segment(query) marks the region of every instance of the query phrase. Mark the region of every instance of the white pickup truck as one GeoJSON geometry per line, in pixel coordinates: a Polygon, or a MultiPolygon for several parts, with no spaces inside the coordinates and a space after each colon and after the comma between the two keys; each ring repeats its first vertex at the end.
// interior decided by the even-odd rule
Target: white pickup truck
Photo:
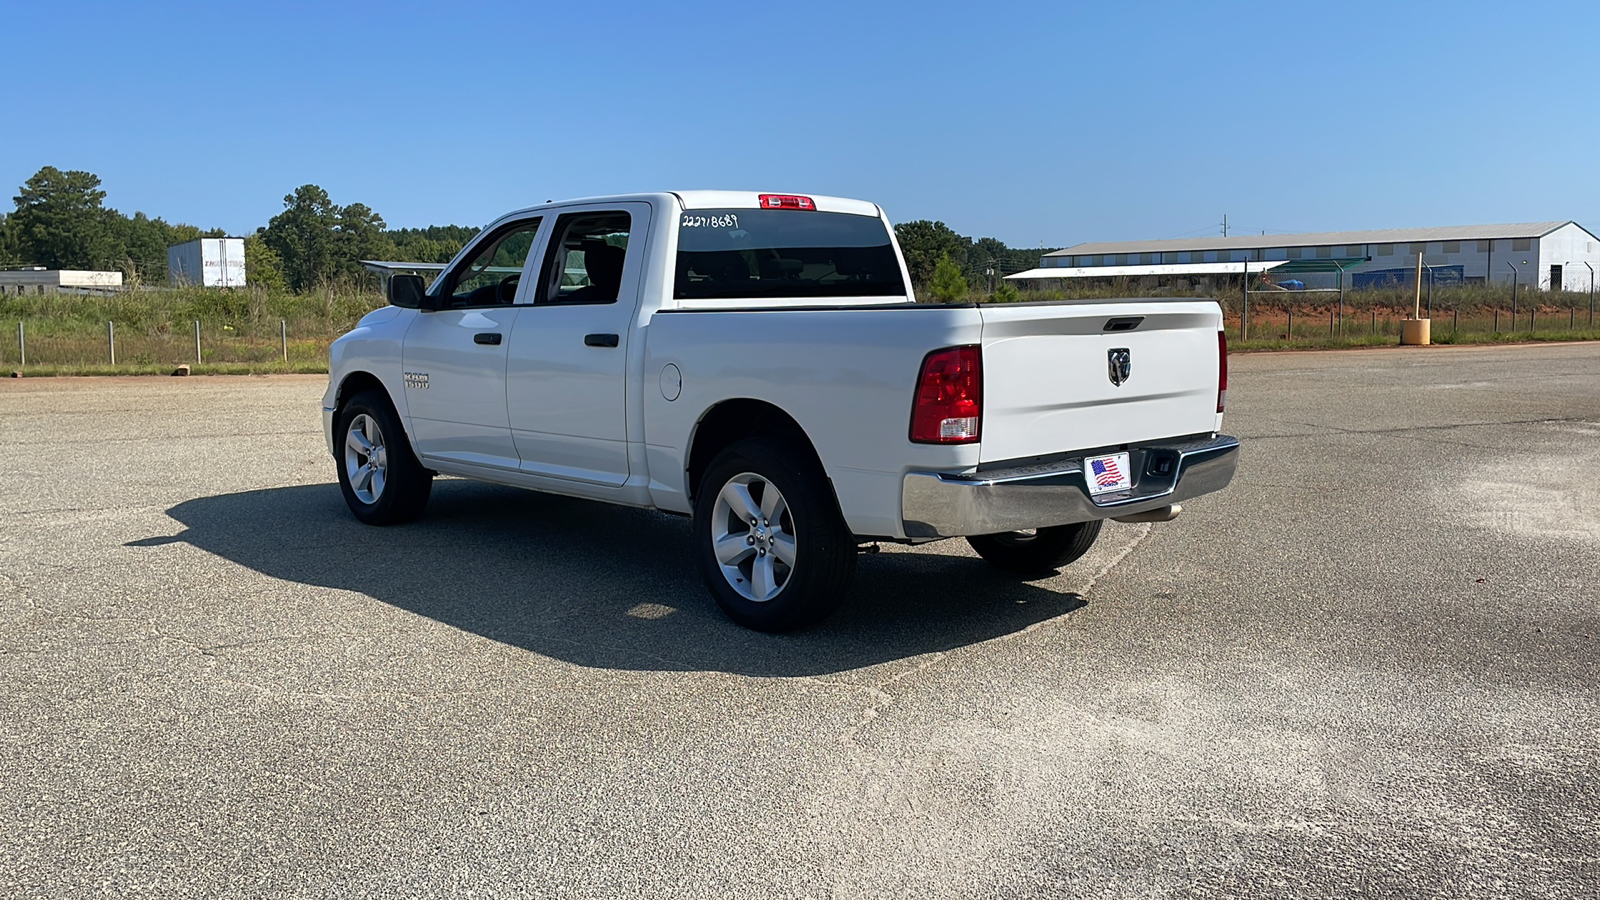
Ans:
{"type": "Polygon", "coordinates": [[[1220,431],[1226,388],[1226,347],[1216,302],[1187,300],[934,305],[916,303],[890,223],[875,204],[828,196],[678,191],[548,203],[505,215],[476,237],[427,289],[415,274],[390,278],[389,302],[334,343],[322,418],[344,496],[356,518],[377,526],[409,521],[423,512],[436,473],[692,516],[697,558],[710,593],[732,620],[772,632],[815,622],[847,593],[861,545],[966,537],[981,556],[1005,570],[1038,575],[1086,553],[1106,519],[1165,522],[1179,512],[1178,501],[1223,488],[1233,477],[1240,444],[1220,431]]]}

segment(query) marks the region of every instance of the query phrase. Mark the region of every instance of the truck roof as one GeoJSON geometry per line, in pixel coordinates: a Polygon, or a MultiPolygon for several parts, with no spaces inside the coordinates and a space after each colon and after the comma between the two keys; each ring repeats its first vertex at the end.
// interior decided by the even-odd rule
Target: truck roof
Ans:
{"type": "MultiPolygon", "coordinates": [[[[677,203],[685,209],[761,209],[760,197],[766,194],[780,194],[790,196],[795,194],[772,191],[738,191],[692,190],[688,191],[669,191],[595,196],[552,201],[518,210],[500,218],[508,218],[547,208],[594,203],[638,201],[660,204],[677,203]]],[[[876,204],[867,201],[805,193],[799,193],[813,201],[817,210],[877,217],[883,214],[876,204]]]]}

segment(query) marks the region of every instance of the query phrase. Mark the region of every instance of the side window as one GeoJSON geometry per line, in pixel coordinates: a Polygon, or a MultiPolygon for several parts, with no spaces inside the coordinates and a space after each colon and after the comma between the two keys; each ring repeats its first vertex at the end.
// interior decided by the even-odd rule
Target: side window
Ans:
{"type": "Polygon", "coordinates": [[[447,276],[442,287],[449,307],[477,307],[513,304],[518,283],[538,232],[541,219],[532,219],[507,225],[481,243],[471,258],[447,276]]]}
{"type": "Polygon", "coordinates": [[[544,264],[537,302],[551,304],[609,304],[617,301],[631,228],[631,216],[624,211],[564,214],[557,222],[544,264]]]}

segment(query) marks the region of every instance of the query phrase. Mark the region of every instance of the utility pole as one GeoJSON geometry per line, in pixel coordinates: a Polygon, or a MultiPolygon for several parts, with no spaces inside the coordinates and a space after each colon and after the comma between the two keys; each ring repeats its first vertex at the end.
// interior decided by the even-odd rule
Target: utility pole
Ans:
{"type": "Polygon", "coordinates": [[[1228,228],[1227,217],[1226,212],[1223,216],[1222,225],[1222,236],[1227,237],[1228,235],[1228,228]]]}

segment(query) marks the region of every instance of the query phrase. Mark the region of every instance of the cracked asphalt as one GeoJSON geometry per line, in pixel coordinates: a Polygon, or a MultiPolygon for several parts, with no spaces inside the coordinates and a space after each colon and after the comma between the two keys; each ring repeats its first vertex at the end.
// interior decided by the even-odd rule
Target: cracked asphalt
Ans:
{"type": "Polygon", "coordinates": [[[0,892],[5,897],[1475,897],[1580,897],[1600,893],[1600,480],[1600,345],[1555,345],[1234,356],[1227,430],[1246,440],[1237,482],[1166,525],[1110,525],[1092,554],[1048,581],[1008,581],[954,542],[865,556],[846,608],[816,630],[776,638],[743,631],[719,617],[696,579],[683,520],[457,481],[440,481],[425,520],[395,530],[362,527],[345,512],[317,427],[321,378],[27,379],[0,383],[0,892]]]}

